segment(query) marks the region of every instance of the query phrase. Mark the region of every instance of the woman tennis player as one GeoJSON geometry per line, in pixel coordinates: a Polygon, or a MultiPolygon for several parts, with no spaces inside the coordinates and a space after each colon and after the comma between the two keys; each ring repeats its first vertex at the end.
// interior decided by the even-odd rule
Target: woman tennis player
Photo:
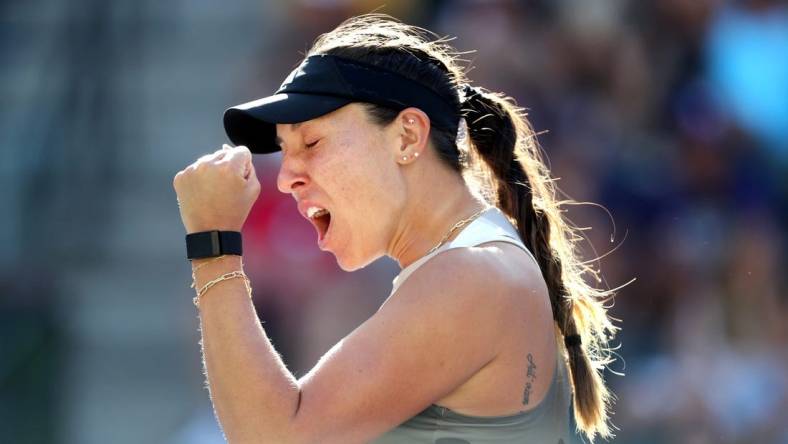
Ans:
{"type": "Polygon", "coordinates": [[[317,228],[319,249],[331,252],[345,271],[357,270],[386,254],[402,266],[388,298],[377,312],[331,349],[306,376],[296,380],[283,363],[255,313],[241,255],[216,253],[192,260],[202,336],[202,350],[211,399],[226,438],[233,443],[505,443],[566,444],[611,434],[608,418],[612,397],[600,373],[609,360],[608,341],[616,331],[602,303],[611,293],[588,286],[584,278],[597,273],[578,259],[575,246],[578,236],[563,218],[560,203],[529,123],[508,97],[470,86],[446,42],[381,14],[351,18],[319,39],[274,95],[228,109],[223,119],[228,135],[234,144],[202,157],[175,176],[174,184],[186,233],[239,232],[261,189],[250,156],[282,150],[282,161],[277,180],[279,191],[293,195],[301,214],[317,228]]]}

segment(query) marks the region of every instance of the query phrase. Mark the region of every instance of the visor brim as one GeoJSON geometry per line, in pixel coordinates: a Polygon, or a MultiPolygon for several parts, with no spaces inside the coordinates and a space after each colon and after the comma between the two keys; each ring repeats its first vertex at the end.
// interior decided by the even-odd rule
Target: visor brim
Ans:
{"type": "Polygon", "coordinates": [[[252,153],[263,154],[275,152],[281,150],[276,142],[276,123],[299,123],[322,116],[352,102],[352,99],[342,97],[310,94],[288,93],[281,93],[235,106],[226,110],[223,117],[224,127],[228,137],[235,145],[246,145],[252,153]]]}

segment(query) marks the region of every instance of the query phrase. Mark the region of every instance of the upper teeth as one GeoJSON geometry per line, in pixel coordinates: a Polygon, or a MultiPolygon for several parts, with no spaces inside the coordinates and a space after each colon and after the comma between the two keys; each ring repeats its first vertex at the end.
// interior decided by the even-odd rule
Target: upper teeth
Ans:
{"type": "Polygon", "coordinates": [[[312,206],[314,207],[309,207],[307,210],[307,215],[309,218],[313,218],[324,215],[324,213],[327,213],[327,210],[317,207],[312,206]]]}

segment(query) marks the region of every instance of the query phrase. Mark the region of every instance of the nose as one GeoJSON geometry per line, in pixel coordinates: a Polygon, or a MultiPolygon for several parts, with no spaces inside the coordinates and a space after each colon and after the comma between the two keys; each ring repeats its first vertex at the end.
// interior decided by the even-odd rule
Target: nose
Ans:
{"type": "Polygon", "coordinates": [[[308,182],[308,177],[306,174],[303,164],[296,159],[287,155],[283,155],[281,165],[277,177],[277,186],[280,192],[285,193],[293,193],[299,187],[306,185],[308,182]]]}

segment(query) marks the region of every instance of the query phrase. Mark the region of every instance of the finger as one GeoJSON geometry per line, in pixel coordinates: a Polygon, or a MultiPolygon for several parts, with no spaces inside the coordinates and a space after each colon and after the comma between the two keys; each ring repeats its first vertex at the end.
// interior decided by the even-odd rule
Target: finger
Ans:
{"type": "Polygon", "coordinates": [[[216,155],[215,160],[220,160],[224,158],[227,153],[233,149],[233,147],[227,144],[223,144],[221,149],[216,151],[214,154],[216,155]]]}
{"type": "Polygon", "coordinates": [[[213,160],[217,161],[221,161],[223,159],[232,152],[233,148],[234,149],[238,147],[233,147],[227,144],[223,144],[221,149],[218,150],[213,153],[213,160]]]}
{"type": "Polygon", "coordinates": [[[254,194],[256,200],[258,198],[261,190],[261,185],[257,177],[256,173],[256,169],[252,163],[250,171],[249,177],[246,182],[248,188],[250,192],[254,194]]]}
{"type": "Polygon", "coordinates": [[[204,162],[211,161],[209,160],[213,159],[214,153],[208,153],[210,154],[205,154],[198,158],[194,163],[194,164],[198,164],[204,162]]]}
{"type": "Polygon", "coordinates": [[[229,151],[225,159],[227,161],[233,165],[233,169],[240,172],[244,178],[248,177],[250,168],[252,163],[252,155],[246,146],[238,146],[229,151]]]}
{"type": "Polygon", "coordinates": [[[195,165],[200,163],[221,160],[225,155],[227,151],[223,150],[217,150],[211,153],[205,154],[198,158],[194,163],[195,165]]]}
{"type": "Polygon", "coordinates": [[[256,169],[253,163],[254,162],[250,163],[250,166],[247,177],[246,176],[247,181],[252,182],[258,181],[256,173],[256,169]]]}

